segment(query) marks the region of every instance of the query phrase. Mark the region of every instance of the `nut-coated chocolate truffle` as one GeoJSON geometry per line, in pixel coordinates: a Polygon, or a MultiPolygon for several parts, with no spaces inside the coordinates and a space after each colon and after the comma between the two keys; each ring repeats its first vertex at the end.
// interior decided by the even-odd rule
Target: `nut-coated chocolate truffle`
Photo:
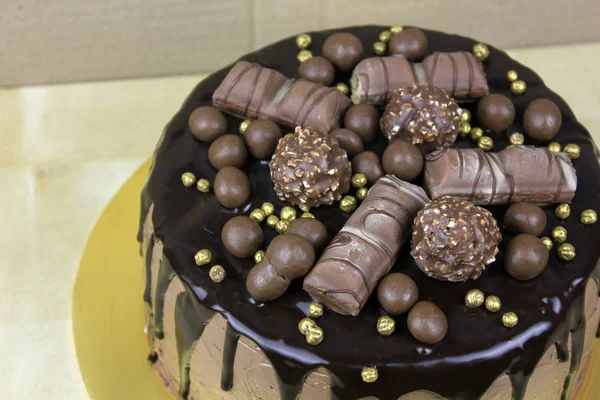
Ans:
{"type": "Polygon", "coordinates": [[[418,299],[419,292],[414,280],[407,275],[402,273],[391,273],[384,278],[379,284],[377,291],[377,297],[381,306],[389,313],[393,315],[399,315],[409,311],[411,307],[415,304],[418,299]]]}
{"type": "Polygon", "coordinates": [[[365,151],[356,155],[352,160],[352,169],[354,174],[362,173],[366,176],[368,184],[371,185],[375,184],[375,182],[384,176],[384,173],[382,165],[377,154],[371,151],[365,151]]]}
{"type": "Polygon", "coordinates": [[[318,220],[313,218],[299,218],[291,222],[286,232],[290,234],[296,234],[301,236],[308,240],[316,251],[317,252],[321,251],[327,243],[328,236],[327,234],[327,230],[324,224],[318,220]]]}
{"type": "Polygon", "coordinates": [[[339,143],[340,147],[346,150],[348,158],[351,158],[364,150],[364,145],[359,135],[352,131],[348,129],[341,128],[337,129],[330,133],[330,137],[334,138],[339,143]]]}
{"type": "Polygon", "coordinates": [[[380,121],[381,129],[389,140],[397,138],[410,141],[418,147],[422,152],[429,152],[444,147],[449,147],[456,140],[460,119],[460,108],[444,90],[434,86],[412,86],[395,91],[380,121]]]}
{"type": "Polygon", "coordinates": [[[308,129],[296,127],[295,133],[284,137],[279,142],[269,165],[275,192],[281,201],[287,201],[299,206],[304,211],[308,211],[312,207],[317,207],[321,205],[329,205],[338,200],[349,190],[352,169],[345,150],[325,132],[312,132],[308,129]]]}
{"type": "Polygon", "coordinates": [[[306,61],[301,63],[298,68],[298,73],[300,77],[316,83],[320,83],[325,86],[329,86],[333,83],[335,76],[335,70],[333,64],[327,58],[319,56],[315,56],[306,61]]]}
{"type": "Polygon", "coordinates": [[[527,233],[523,233],[516,236],[509,241],[505,254],[504,266],[507,273],[516,279],[521,280],[527,280],[537,277],[546,267],[549,257],[549,253],[543,242],[537,237],[527,233]]]}
{"type": "Polygon", "coordinates": [[[535,204],[526,202],[520,202],[512,205],[507,209],[504,218],[504,223],[507,229],[516,234],[523,233],[527,233],[536,236],[540,236],[543,232],[545,228],[547,220],[546,215],[542,209],[535,204]]]}
{"type": "Polygon", "coordinates": [[[254,120],[248,126],[244,135],[244,139],[252,156],[258,159],[266,159],[271,157],[282,135],[280,128],[274,122],[267,120],[254,120]]]}
{"type": "Polygon", "coordinates": [[[343,32],[331,34],[325,41],[322,48],[322,52],[323,56],[330,60],[336,67],[342,71],[347,71],[351,69],[359,62],[363,55],[364,49],[360,40],[354,34],[343,32]]]}
{"type": "Polygon", "coordinates": [[[429,45],[427,37],[424,32],[419,29],[411,28],[406,28],[391,37],[389,43],[389,49],[391,54],[396,55],[401,55],[410,61],[414,61],[422,58],[427,54],[429,45]]]}
{"type": "Polygon", "coordinates": [[[562,121],[562,116],[559,107],[553,101],[546,99],[536,99],[529,104],[525,110],[523,117],[523,124],[526,134],[533,139],[542,142],[549,142],[557,135],[561,127],[562,121]]]}
{"type": "Polygon", "coordinates": [[[407,318],[408,328],[411,334],[419,341],[426,344],[435,344],[442,340],[446,335],[448,328],[448,323],[446,317],[440,308],[436,305],[428,301],[420,301],[413,306],[409,313],[407,318]]]}
{"type": "Polygon", "coordinates": [[[477,108],[477,114],[480,124],[484,127],[497,132],[504,131],[511,125],[515,118],[515,109],[514,105],[510,99],[502,94],[493,93],[485,96],[480,99],[477,108]]]}
{"type": "Polygon", "coordinates": [[[228,208],[235,208],[244,204],[250,196],[250,186],[248,178],[243,171],[234,167],[225,167],[219,171],[216,175],[214,183],[214,190],[215,196],[221,205],[228,208]]]}
{"type": "Polygon", "coordinates": [[[192,135],[199,140],[209,143],[213,142],[218,137],[226,133],[227,127],[227,122],[222,113],[213,107],[207,106],[203,106],[194,110],[190,116],[189,120],[189,124],[192,135]]]}
{"type": "Polygon", "coordinates": [[[424,164],[423,154],[421,152],[414,144],[404,140],[393,140],[388,146],[384,152],[382,158],[382,162],[383,168],[386,174],[392,174],[401,179],[407,181],[411,181],[421,174],[424,164]]]}
{"type": "Polygon", "coordinates": [[[215,169],[220,170],[225,167],[230,166],[238,168],[242,168],[245,164],[247,160],[247,150],[243,140],[239,135],[227,134],[218,138],[210,145],[208,153],[208,158],[211,164],[215,169]]]}
{"type": "Polygon", "coordinates": [[[487,265],[493,262],[498,251],[498,245],[501,240],[501,235],[496,221],[488,210],[475,205],[461,198],[450,196],[446,196],[430,202],[418,212],[413,224],[412,249],[411,254],[419,267],[425,274],[433,278],[445,281],[460,282],[469,279],[477,279],[481,274],[487,265]]]}
{"type": "Polygon", "coordinates": [[[233,256],[240,258],[248,258],[253,256],[263,245],[263,231],[255,220],[247,216],[235,216],[226,222],[221,233],[221,239],[224,246],[233,256]]]}
{"type": "Polygon", "coordinates": [[[369,143],[375,140],[379,132],[379,114],[376,108],[372,104],[361,103],[350,107],[346,112],[344,119],[344,127],[351,130],[360,136],[360,137],[364,143],[369,143]]]}

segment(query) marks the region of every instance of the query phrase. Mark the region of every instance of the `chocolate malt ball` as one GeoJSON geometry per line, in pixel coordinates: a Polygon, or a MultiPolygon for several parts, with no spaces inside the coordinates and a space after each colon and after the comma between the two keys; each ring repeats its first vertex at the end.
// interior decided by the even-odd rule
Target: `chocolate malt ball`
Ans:
{"type": "Polygon", "coordinates": [[[291,234],[296,234],[303,237],[309,241],[317,253],[320,251],[326,246],[328,237],[326,228],[324,224],[318,220],[313,218],[299,218],[292,221],[287,229],[286,233],[291,234]]]}
{"type": "Polygon", "coordinates": [[[267,120],[253,120],[248,126],[244,134],[244,139],[252,156],[258,159],[267,159],[272,156],[277,145],[282,136],[281,129],[274,122],[267,120]]]}
{"type": "Polygon", "coordinates": [[[360,40],[354,34],[343,32],[331,34],[324,42],[322,49],[323,56],[328,59],[341,71],[348,71],[354,67],[361,59],[364,52],[364,48],[360,40]]]}
{"type": "Polygon", "coordinates": [[[484,127],[496,132],[500,132],[506,130],[511,125],[515,118],[515,109],[514,105],[510,99],[502,94],[493,93],[485,96],[480,99],[477,108],[477,114],[480,124],[484,127]]]}
{"type": "Polygon", "coordinates": [[[523,117],[523,124],[526,134],[532,139],[543,142],[550,142],[558,133],[562,124],[562,116],[559,107],[553,101],[546,99],[536,99],[529,104],[525,110],[523,117]]]}
{"type": "Polygon", "coordinates": [[[389,47],[390,53],[393,55],[401,55],[410,61],[414,61],[422,58],[427,54],[429,45],[428,40],[424,32],[419,29],[411,28],[406,28],[394,35],[390,38],[389,47]]]}
{"type": "Polygon", "coordinates": [[[344,118],[344,127],[351,130],[357,134],[358,134],[364,143],[369,143],[373,141],[377,138],[379,131],[379,120],[380,118],[379,113],[375,107],[371,104],[361,103],[350,107],[346,112],[344,118]]]}
{"type": "Polygon", "coordinates": [[[414,280],[407,275],[402,273],[392,273],[384,277],[379,284],[377,291],[377,297],[381,306],[390,314],[394,315],[398,315],[408,312],[418,299],[419,292],[414,280]]]}
{"type": "Polygon", "coordinates": [[[214,192],[215,196],[221,205],[228,208],[236,208],[244,204],[249,198],[251,189],[248,178],[243,171],[234,167],[225,167],[219,171],[216,175],[214,183],[214,192]]]}
{"type": "Polygon", "coordinates": [[[362,140],[360,136],[351,130],[342,128],[334,130],[330,133],[330,137],[336,140],[341,147],[346,150],[348,158],[351,158],[364,150],[364,145],[362,140]]]}
{"type": "Polygon", "coordinates": [[[218,137],[226,133],[227,127],[227,122],[222,113],[213,107],[207,106],[196,108],[189,117],[189,125],[192,135],[197,139],[204,142],[211,143],[218,137]]]}
{"type": "Polygon", "coordinates": [[[238,168],[242,168],[245,164],[247,160],[247,150],[243,140],[239,135],[227,134],[216,139],[210,146],[208,152],[208,158],[211,164],[215,169],[220,170],[225,167],[230,166],[238,168]]]}
{"type": "Polygon", "coordinates": [[[504,216],[504,223],[507,229],[516,234],[523,233],[527,233],[536,236],[540,236],[543,232],[546,226],[547,220],[546,215],[542,209],[535,204],[526,202],[521,202],[519,203],[515,203],[508,208],[504,216]]]}
{"type": "Polygon", "coordinates": [[[315,56],[301,63],[298,68],[298,73],[300,77],[316,83],[319,83],[325,86],[330,86],[333,82],[335,78],[335,69],[331,61],[324,57],[319,56],[315,56]]]}
{"type": "Polygon", "coordinates": [[[382,159],[383,168],[386,174],[392,174],[401,179],[407,181],[411,181],[421,174],[424,166],[424,160],[423,155],[419,149],[412,143],[404,140],[393,140],[384,151],[382,159]]]}
{"type": "Polygon", "coordinates": [[[447,333],[448,327],[447,319],[442,310],[436,305],[428,301],[422,301],[415,304],[410,311],[407,318],[408,329],[413,336],[418,340],[423,343],[431,345],[437,343],[443,339],[447,333]]]}
{"type": "Polygon", "coordinates": [[[549,257],[549,253],[543,242],[537,237],[527,233],[523,233],[516,236],[509,241],[505,254],[504,264],[506,272],[517,280],[528,280],[536,277],[544,271],[548,262],[549,257]]]}
{"type": "Polygon", "coordinates": [[[280,200],[287,201],[299,206],[304,211],[308,211],[312,207],[317,207],[321,205],[329,205],[338,200],[349,190],[352,169],[345,150],[326,133],[318,132],[312,132],[308,129],[297,127],[293,135],[288,135],[281,139],[269,164],[275,192],[280,200]]]}
{"type": "Polygon", "coordinates": [[[501,237],[497,223],[490,212],[463,199],[451,196],[446,196],[430,202],[422,209],[418,213],[413,225],[412,248],[411,254],[419,267],[426,275],[439,280],[457,282],[478,278],[488,264],[493,262],[497,253],[501,237]]]}
{"type": "Polygon", "coordinates": [[[458,128],[460,121],[460,108],[444,90],[434,86],[412,86],[395,91],[380,121],[380,125],[383,132],[389,140],[398,139],[408,140],[418,147],[421,151],[425,153],[444,147],[450,147],[454,142],[458,134],[458,128]]]}
{"type": "Polygon", "coordinates": [[[253,256],[263,245],[263,231],[256,221],[247,216],[236,216],[227,221],[224,226],[221,233],[221,239],[224,246],[233,256],[240,258],[248,258],[253,256]]]}
{"type": "Polygon", "coordinates": [[[384,176],[384,173],[382,165],[377,154],[371,151],[363,151],[355,156],[352,160],[352,169],[354,174],[363,174],[366,176],[368,185],[372,185],[376,183],[375,182],[384,176]]]}

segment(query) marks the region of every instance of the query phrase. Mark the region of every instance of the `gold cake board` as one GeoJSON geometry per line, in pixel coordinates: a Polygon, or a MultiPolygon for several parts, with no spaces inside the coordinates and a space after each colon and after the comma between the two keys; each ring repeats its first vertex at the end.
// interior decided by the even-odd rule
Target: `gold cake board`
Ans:
{"type": "MultiPolygon", "coordinates": [[[[99,219],[89,238],[84,251],[75,284],[73,299],[73,328],[77,357],[83,380],[90,398],[94,400],[173,400],[147,361],[148,345],[144,332],[145,317],[142,296],[144,285],[142,260],[139,254],[139,246],[135,239],[137,234],[140,202],[140,191],[147,177],[150,164],[149,160],[133,174],[113,198],[99,219]]],[[[587,400],[600,398],[600,339],[596,344],[584,383],[578,399],[587,400]]]]}

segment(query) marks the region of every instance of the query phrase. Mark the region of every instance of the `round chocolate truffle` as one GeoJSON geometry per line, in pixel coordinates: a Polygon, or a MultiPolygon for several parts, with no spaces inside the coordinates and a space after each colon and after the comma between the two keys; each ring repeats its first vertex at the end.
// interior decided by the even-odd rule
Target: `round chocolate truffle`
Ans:
{"type": "Polygon", "coordinates": [[[389,140],[397,138],[410,141],[414,144],[423,152],[429,152],[439,148],[451,146],[457,138],[461,109],[444,90],[434,86],[412,86],[395,91],[380,121],[381,129],[389,140]]]}
{"type": "Polygon", "coordinates": [[[540,207],[532,203],[524,202],[512,204],[506,211],[504,217],[504,223],[507,229],[516,234],[523,233],[527,233],[539,237],[543,232],[546,226],[547,220],[546,215],[540,207]]]}
{"type": "Polygon", "coordinates": [[[399,315],[409,311],[418,299],[419,292],[414,280],[407,275],[402,273],[391,273],[384,278],[380,283],[377,290],[377,297],[381,306],[390,314],[395,315],[399,315]]]}
{"type": "Polygon", "coordinates": [[[528,280],[536,277],[542,273],[546,267],[549,257],[549,253],[543,242],[537,237],[527,233],[523,233],[516,236],[509,241],[505,254],[505,269],[509,275],[518,280],[528,280]]]}
{"type": "Polygon", "coordinates": [[[227,122],[222,113],[213,107],[207,106],[196,108],[189,117],[189,125],[192,135],[197,139],[204,142],[211,143],[218,137],[226,133],[227,127],[227,122]]]}
{"type": "Polygon", "coordinates": [[[546,99],[536,99],[529,104],[525,110],[523,117],[524,130],[528,136],[535,140],[543,142],[549,142],[557,135],[561,127],[562,121],[562,116],[559,107],[553,101],[546,99]]]}
{"type": "Polygon", "coordinates": [[[496,221],[490,212],[463,199],[451,196],[446,196],[430,202],[418,212],[413,224],[412,249],[411,254],[419,267],[425,274],[433,278],[444,281],[460,282],[469,279],[477,279],[481,274],[487,265],[493,262],[498,251],[498,245],[501,240],[501,235],[496,221]]]}
{"type": "Polygon", "coordinates": [[[330,137],[334,138],[339,144],[342,148],[346,150],[348,158],[351,158],[364,150],[364,145],[359,135],[352,131],[348,129],[341,128],[335,130],[330,133],[330,137]]]}
{"type": "Polygon", "coordinates": [[[477,108],[477,114],[480,124],[484,127],[496,132],[504,131],[511,125],[515,118],[515,109],[514,105],[510,99],[502,94],[493,93],[485,96],[480,99],[477,108]]]}
{"type": "Polygon", "coordinates": [[[295,133],[284,137],[279,142],[269,165],[275,192],[280,200],[287,201],[299,206],[304,211],[308,211],[312,207],[317,207],[321,205],[329,205],[338,200],[349,190],[352,170],[346,151],[326,133],[320,132],[312,132],[308,129],[296,127],[295,133]]]}
{"type": "Polygon", "coordinates": [[[352,169],[354,174],[358,174],[360,173],[365,175],[367,179],[367,183],[372,186],[375,182],[384,176],[384,173],[382,165],[377,154],[371,151],[363,151],[355,156],[352,160],[352,169]]]}
{"type": "Polygon", "coordinates": [[[313,218],[298,218],[291,222],[286,232],[289,234],[296,234],[303,237],[308,240],[317,252],[321,251],[327,243],[328,236],[327,234],[327,230],[324,224],[318,220],[313,218]]]}
{"type": "Polygon", "coordinates": [[[413,306],[408,315],[407,320],[408,328],[411,334],[418,340],[423,343],[431,345],[437,343],[443,339],[447,333],[448,327],[447,319],[442,310],[436,305],[428,301],[420,301],[413,306]]]}
{"type": "Polygon", "coordinates": [[[424,164],[423,154],[421,152],[414,144],[404,140],[393,140],[384,151],[382,159],[383,168],[386,174],[392,174],[401,179],[407,181],[411,181],[421,174],[424,164]]]}
{"type": "Polygon", "coordinates": [[[351,69],[359,62],[363,55],[364,49],[360,40],[354,34],[343,32],[331,34],[325,41],[322,48],[322,55],[330,60],[336,67],[342,71],[347,71],[351,69]]]}
{"type": "Polygon", "coordinates": [[[389,50],[392,55],[401,55],[410,61],[414,61],[422,58],[427,54],[429,45],[427,37],[424,32],[419,29],[411,28],[405,28],[400,32],[395,34],[390,38],[389,45],[389,50]]]}
{"type": "Polygon", "coordinates": [[[335,76],[335,70],[331,61],[324,57],[319,56],[315,56],[301,63],[298,68],[298,73],[300,77],[313,82],[319,83],[325,86],[329,86],[333,83],[335,76]]]}
{"type": "Polygon", "coordinates": [[[211,164],[215,169],[220,170],[225,167],[230,166],[238,168],[242,168],[245,164],[247,160],[247,150],[243,140],[239,135],[227,134],[216,139],[210,146],[208,152],[208,158],[211,164]]]}
{"type": "Polygon", "coordinates": [[[360,137],[364,143],[370,143],[376,139],[379,132],[379,121],[380,117],[376,108],[372,104],[360,103],[362,104],[353,105],[346,111],[344,121],[344,127],[351,130],[360,136],[360,137]]]}
{"type": "Polygon", "coordinates": [[[244,204],[248,199],[250,195],[250,186],[248,178],[243,171],[234,167],[226,167],[217,172],[214,182],[214,192],[215,196],[221,205],[228,208],[235,208],[244,204]]]}
{"type": "Polygon", "coordinates": [[[256,221],[247,216],[235,216],[226,222],[221,233],[221,239],[224,246],[233,256],[240,258],[248,258],[253,256],[258,250],[262,248],[263,242],[263,231],[256,221]]]}
{"type": "Polygon", "coordinates": [[[256,300],[261,302],[274,300],[282,296],[290,285],[291,281],[286,279],[279,275],[276,269],[263,258],[261,261],[250,270],[246,279],[246,288],[250,295],[256,300]]]}
{"type": "Polygon", "coordinates": [[[280,128],[272,121],[260,119],[252,121],[247,128],[244,134],[244,139],[252,156],[258,159],[266,159],[271,157],[282,135],[280,128]]]}

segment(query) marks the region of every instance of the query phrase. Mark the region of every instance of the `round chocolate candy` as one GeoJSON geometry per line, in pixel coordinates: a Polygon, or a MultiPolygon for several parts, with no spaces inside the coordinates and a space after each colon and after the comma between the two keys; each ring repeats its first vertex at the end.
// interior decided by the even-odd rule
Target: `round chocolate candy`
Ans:
{"type": "Polygon", "coordinates": [[[510,99],[502,94],[493,93],[485,96],[480,99],[477,108],[477,113],[478,119],[482,126],[496,132],[504,131],[511,125],[515,118],[515,109],[514,105],[510,99]]]}
{"type": "Polygon", "coordinates": [[[327,243],[328,236],[327,234],[327,230],[324,224],[318,220],[313,218],[299,218],[291,222],[286,232],[290,234],[296,234],[303,237],[308,240],[317,252],[321,251],[327,243]]]}
{"type": "Polygon", "coordinates": [[[215,196],[221,205],[228,208],[235,208],[244,204],[248,199],[250,195],[250,186],[248,178],[243,171],[234,167],[225,167],[219,171],[216,175],[214,183],[214,190],[215,196]]]}
{"type": "Polygon", "coordinates": [[[250,270],[246,279],[246,289],[254,299],[261,302],[275,300],[284,294],[291,282],[279,275],[276,269],[272,264],[265,262],[265,257],[264,259],[256,265],[250,270]]]}
{"type": "Polygon", "coordinates": [[[244,139],[252,156],[258,159],[266,159],[272,156],[277,145],[282,136],[280,128],[272,121],[260,119],[252,121],[247,128],[244,135],[244,139]]]}
{"type": "Polygon", "coordinates": [[[527,233],[523,233],[516,236],[509,241],[505,254],[505,269],[509,275],[518,280],[528,280],[536,277],[544,271],[548,262],[549,253],[543,242],[537,237],[527,233]]]}
{"type": "Polygon", "coordinates": [[[215,169],[220,170],[225,167],[230,166],[238,168],[242,168],[245,164],[247,160],[247,150],[243,140],[239,135],[227,134],[216,139],[210,146],[208,152],[208,158],[211,164],[215,169]]]}
{"type": "Polygon", "coordinates": [[[414,280],[407,275],[402,273],[391,273],[384,278],[380,283],[377,290],[377,297],[381,306],[390,314],[395,315],[399,315],[409,311],[418,299],[419,292],[414,280]]]}
{"type": "Polygon", "coordinates": [[[364,145],[360,136],[351,130],[347,129],[342,128],[334,130],[330,133],[330,137],[334,138],[339,144],[341,148],[345,149],[349,158],[350,158],[364,150],[364,145]]]}
{"type": "Polygon", "coordinates": [[[525,110],[523,117],[523,124],[526,134],[533,139],[542,142],[550,142],[558,133],[562,123],[562,116],[559,107],[553,101],[546,99],[536,99],[529,104],[525,110]]]}
{"type": "Polygon", "coordinates": [[[391,37],[389,43],[389,50],[392,55],[401,55],[410,61],[414,61],[422,58],[427,54],[429,45],[427,37],[424,32],[419,29],[411,28],[406,28],[391,37]]]}
{"type": "Polygon", "coordinates": [[[412,143],[404,140],[393,140],[384,151],[382,159],[383,168],[386,174],[392,174],[401,179],[407,181],[411,181],[421,174],[424,164],[423,155],[419,149],[412,143]]]}
{"type": "Polygon", "coordinates": [[[354,34],[343,32],[331,34],[324,42],[322,49],[323,56],[330,60],[336,67],[342,71],[347,71],[351,69],[359,62],[363,55],[364,49],[360,40],[354,34]]]}
{"type": "Polygon", "coordinates": [[[263,242],[263,231],[256,221],[247,216],[235,216],[226,222],[221,233],[221,239],[224,246],[233,256],[240,258],[248,258],[253,256],[258,250],[262,248],[263,242]]]}
{"type": "Polygon", "coordinates": [[[204,142],[211,143],[218,137],[226,133],[227,127],[227,122],[222,113],[213,107],[207,106],[196,108],[189,117],[189,126],[192,134],[195,138],[204,142]]]}
{"type": "Polygon", "coordinates": [[[333,82],[335,78],[335,70],[331,61],[324,57],[319,56],[315,56],[304,62],[299,65],[298,72],[300,77],[313,82],[319,83],[325,86],[330,86],[333,82]]]}
{"type": "Polygon", "coordinates": [[[360,136],[360,137],[364,143],[369,143],[375,140],[379,132],[379,114],[376,108],[372,104],[361,103],[350,107],[346,112],[344,120],[344,127],[351,130],[360,136]]]}
{"type": "Polygon", "coordinates": [[[361,173],[366,176],[368,184],[372,185],[378,180],[384,176],[383,168],[377,154],[371,151],[363,151],[355,156],[351,162],[354,175],[355,174],[361,173]]]}
{"type": "Polygon", "coordinates": [[[432,345],[442,340],[446,335],[448,328],[448,323],[446,317],[440,308],[436,305],[428,301],[420,301],[413,306],[409,313],[407,318],[408,328],[411,334],[418,340],[423,343],[432,345]]]}
{"type": "Polygon", "coordinates": [[[504,223],[507,229],[517,234],[522,233],[527,233],[536,236],[540,236],[545,229],[547,220],[546,215],[540,207],[532,203],[524,202],[520,202],[512,205],[508,208],[504,216],[504,223]]]}

